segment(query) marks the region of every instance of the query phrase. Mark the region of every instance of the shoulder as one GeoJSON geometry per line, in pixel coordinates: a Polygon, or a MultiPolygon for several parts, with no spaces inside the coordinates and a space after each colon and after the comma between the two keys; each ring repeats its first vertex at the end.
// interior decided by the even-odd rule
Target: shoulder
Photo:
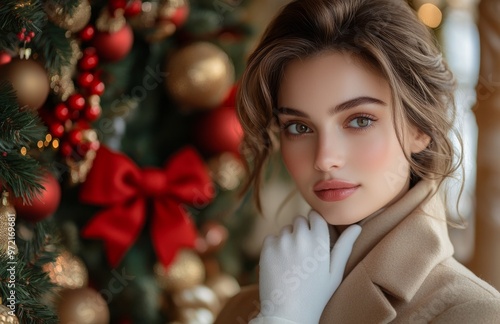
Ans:
{"type": "Polygon", "coordinates": [[[253,285],[242,288],[240,292],[229,300],[219,314],[214,324],[236,323],[241,324],[248,323],[252,319],[260,312],[260,306],[258,285],[253,285]]]}
{"type": "Polygon", "coordinates": [[[500,293],[493,287],[485,281],[480,278],[454,258],[450,258],[445,260],[440,264],[444,272],[447,273],[449,277],[451,277],[455,287],[463,289],[462,293],[469,292],[464,295],[468,297],[485,298],[496,298],[500,299],[500,293]]]}
{"type": "Polygon", "coordinates": [[[481,319],[481,323],[500,323],[500,293],[493,287],[481,279],[453,258],[448,258],[437,265],[430,272],[420,287],[417,293],[408,305],[407,309],[400,309],[415,323],[477,323],[478,319],[481,319]]]}
{"type": "Polygon", "coordinates": [[[489,298],[487,299],[482,299],[469,301],[455,306],[448,309],[433,319],[432,323],[474,323],[479,320],[483,323],[500,323],[500,298],[489,298]]]}

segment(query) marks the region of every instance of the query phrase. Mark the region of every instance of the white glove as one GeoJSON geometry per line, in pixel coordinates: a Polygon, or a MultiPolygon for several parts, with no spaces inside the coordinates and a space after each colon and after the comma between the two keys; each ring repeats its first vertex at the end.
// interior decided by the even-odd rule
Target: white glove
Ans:
{"type": "Polygon", "coordinates": [[[290,323],[309,324],[318,323],[325,306],[342,281],[344,270],[354,244],[361,231],[361,226],[353,225],[344,230],[331,251],[328,224],[316,211],[310,211],[308,220],[303,217],[298,217],[294,222],[293,226],[284,227],[279,236],[266,236],[260,258],[259,289],[261,308],[257,317],[250,321],[250,324],[281,324],[290,323]]]}

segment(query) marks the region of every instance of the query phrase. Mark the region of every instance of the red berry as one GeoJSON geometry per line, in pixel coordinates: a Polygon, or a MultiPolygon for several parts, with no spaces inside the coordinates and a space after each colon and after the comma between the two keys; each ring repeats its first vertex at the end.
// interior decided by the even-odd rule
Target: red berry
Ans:
{"type": "Polygon", "coordinates": [[[25,39],[25,34],[22,32],[21,32],[17,34],[17,37],[19,41],[24,41],[25,39]]]}
{"type": "Polygon", "coordinates": [[[67,100],[66,102],[70,109],[71,108],[73,110],[79,111],[85,108],[85,101],[84,97],[80,94],[76,93],[76,94],[71,95],[67,100]]]}
{"type": "Polygon", "coordinates": [[[113,13],[118,9],[125,9],[127,5],[127,0],[110,0],[108,4],[110,12],[113,13]]]}
{"type": "Polygon", "coordinates": [[[142,1],[140,0],[134,0],[130,2],[129,2],[128,6],[125,9],[124,15],[127,17],[132,17],[137,15],[141,13],[142,9],[142,1]]]}
{"type": "Polygon", "coordinates": [[[80,111],[75,110],[71,110],[73,111],[70,111],[70,119],[73,121],[78,121],[80,118],[80,111]]]}
{"type": "Polygon", "coordinates": [[[27,43],[31,42],[31,37],[30,36],[26,36],[25,39],[25,40],[27,43]]]}
{"type": "Polygon", "coordinates": [[[93,47],[87,47],[83,50],[83,54],[86,55],[93,55],[97,53],[96,49],[93,47]]]}
{"type": "Polygon", "coordinates": [[[88,143],[81,143],[75,147],[75,151],[82,157],[86,155],[86,154],[90,149],[90,144],[88,143]]]}
{"type": "Polygon", "coordinates": [[[95,29],[92,25],[88,25],[82,29],[79,34],[79,35],[83,42],[84,41],[89,41],[94,37],[95,33],[95,29]]]}
{"type": "Polygon", "coordinates": [[[96,120],[100,117],[101,113],[101,107],[98,105],[91,105],[93,106],[88,105],[85,110],[85,118],[90,122],[92,122],[96,120]]]}
{"type": "Polygon", "coordinates": [[[79,86],[80,86],[84,88],[88,88],[94,79],[94,75],[92,73],[85,71],[87,72],[83,72],[78,76],[78,80],[77,81],[79,86]]]}
{"type": "Polygon", "coordinates": [[[53,137],[57,138],[61,138],[64,134],[64,132],[65,130],[63,125],[59,123],[56,122],[49,125],[49,130],[53,137]]]}
{"type": "Polygon", "coordinates": [[[91,84],[89,88],[91,94],[100,96],[104,93],[105,87],[104,83],[102,81],[95,79],[91,84]]]}
{"type": "Polygon", "coordinates": [[[32,32],[29,32],[28,36],[32,38],[36,37],[35,36],[35,32],[31,31],[32,32]]]}
{"type": "Polygon", "coordinates": [[[21,30],[22,33],[25,33],[26,32],[26,28],[23,27],[21,30]]]}
{"type": "Polygon", "coordinates": [[[57,104],[54,110],[54,114],[57,119],[62,122],[64,122],[68,120],[69,118],[69,110],[67,106],[63,103],[58,103],[60,104],[57,104]]]}
{"type": "Polygon", "coordinates": [[[72,154],[73,150],[73,149],[70,143],[66,142],[63,142],[60,146],[60,150],[61,154],[65,157],[69,157],[72,154]]]}
{"type": "Polygon", "coordinates": [[[68,135],[68,139],[71,144],[74,145],[80,145],[83,139],[83,135],[82,131],[78,130],[72,130],[68,135]]]}
{"type": "Polygon", "coordinates": [[[84,52],[84,53],[82,57],[79,62],[79,65],[80,69],[85,70],[89,70],[93,69],[98,65],[99,61],[97,54],[95,53],[95,49],[91,48],[87,48],[84,52]],[[88,50],[91,49],[93,50],[88,50]]]}

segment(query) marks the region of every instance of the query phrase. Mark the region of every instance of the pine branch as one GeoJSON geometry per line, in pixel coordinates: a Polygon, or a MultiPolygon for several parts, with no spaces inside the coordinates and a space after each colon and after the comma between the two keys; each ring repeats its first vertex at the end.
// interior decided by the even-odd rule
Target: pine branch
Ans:
{"type": "Polygon", "coordinates": [[[31,201],[35,195],[39,193],[43,187],[41,186],[42,172],[38,162],[29,156],[23,156],[20,152],[21,147],[29,148],[30,144],[41,138],[45,131],[45,127],[41,123],[39,116],[33,111],[25,109],[20,109],[16,101],[15,93],[11,85],[7,83],[0,83],[0,183],[1,185],[12,189],[16,197],[22,197],[25,202],[31,201]]]}
{"type": "Polygon", "coordinates": [[[17,255],[12,259],[4,255],[0,255],[0,263],[8,266],[0,268],[0,284],[1,295],[7,299],[7,296],[13,296],[16,303],[16,315],[21,323],[58,323],[58,317],[52,309],[42,303],[42,298],[48,297],[44,294],[50,294],[57,286],[51,282],[48,274],[39,267],[28,267],[17,255]],[[11,280],[11,271],[13,268],[15,272],[15,280],[11,280]],[[16,294],[11,294],[12,289],[16,294]]]}
{"type": "Polygon", "coordinates": [[[38,114],[28,109],[20,109],[16,97],[15,91],[9,83],[5,82],[0,82],[0,150],[5,151],[21,148],[22,146],[29,148],[30,143],[35,142],[41,138],[45,132],[45,128],[42,124],[38,114]]]}
{"type": "Polygon", "coordinates": [[[47,18],[46,15],[42,9],[42,5],[40,0],[29,1],[25,0],[20,1],[16,0],[2,0],[0,3],[0,50],[4,50],[11,53],[15,53],[17,50],[20,42],[17,37],[17,34],[21,32],[23,28],[27,31],[33,31],[37,34],[41,31],[46,22],[47,18]]]}
{"type": "Polygon", "coordinates": [[[36,37],[32,48],[37,52],[42,54],[45,60],[45,68],[51,72],[60,73],[62,66],[68,65],[72,56],[71,39],[66,37],[66,30],[48,22],[45,28],[44,27],[43,33],[36,37]]]}
{"type": "Polygon", "coordinates": [[[36,223],[33,229],[33,235],[34,239],[28,241],[20,239],[18,245],[19,251],[22,256],[22,261],[30,267],[42,267],[45,263],[54,262],[59,252],[57,251],[56,247],[60,245],[60,235],[56,233],[55,225],[50,221],[36,223]]]}
{"type": "Polygon", "coordinates": [[[12,189],[15,197],[22,197],[24,203],[29,203],[43,190],[43,186],[40,184],[42,179],[42,171],[38,162],[29,156],[24,156],[17,152],[12,151],[5,156],[0,155],[0,185],[12,189]]]}
{"type": "Polygon", "coordinates": [[[42,299],[46,299],[48,294],[52,293],[57,286],[51,282],[49,276],[43,269],[43,265],[48,262],[53,262],[57,256],[57,251],[52,248],[58,244],[58,237],[52,233],[55,229],[51,222],[40,222],[35,225],[34,231],[33,240],[29,241],[18,240],[18,255],[0,255],[0,264],[7,265],[6,267],[0,267],[0,291],[3,297],[11,296],[11,289],[15,292],[14,297],[16,304],[16,314],[21,323],[58,323],[58,318],[54,311],[49,307],[43,304],[42,299]],[[11,270],[15,273],[14,280],[11,279],[11,270]]]}
{"type": "Polygon", "coordinates": [[[23,28],[29,31],[33,31],[36,33],[40,32],[47,19],[45,12],[43,10],[41,0],[3,0],[0,6],[0,34],[4,35],[9,32],[18,33],[23,28]]]}

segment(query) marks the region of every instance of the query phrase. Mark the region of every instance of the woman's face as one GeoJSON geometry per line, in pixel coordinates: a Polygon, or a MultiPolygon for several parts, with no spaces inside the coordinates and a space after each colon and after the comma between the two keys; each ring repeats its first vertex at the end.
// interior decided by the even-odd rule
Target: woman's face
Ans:
{"type": "MultiPolygon", "coordinates": [[[[328,223],[335,225],[345,225],[358,222],[396,200],[409,189],[409,164],[398,141],[392,119],[393,109],[391,99],[391,91],[388,82],[371,68],[349,54],[337,53],[328,53],[303,60],[293,61],[286,67],[278,98],[278,117],[281,130],[281,151],[284,162],[302,195],[312,208],[320,213],[328,223]]],[[[418,152],[428,144],[428,137],[412,128],[403,133],[406,152],[418,152]]]]}

